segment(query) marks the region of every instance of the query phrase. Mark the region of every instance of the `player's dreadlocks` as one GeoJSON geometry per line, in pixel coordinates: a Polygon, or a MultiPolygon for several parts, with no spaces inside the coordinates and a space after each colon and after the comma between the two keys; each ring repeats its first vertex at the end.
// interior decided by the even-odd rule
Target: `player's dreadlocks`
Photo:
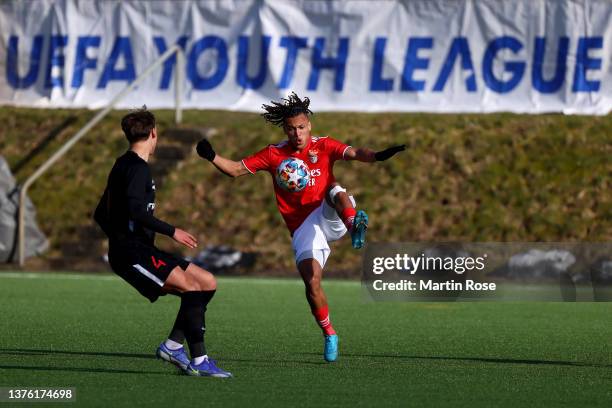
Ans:
{"type": "Polygon", "coordinates": [[[266,112],[262,114],[263,118],[267,121],[278,126],[283,127],[285,119],[294,117],[300,114],[311,115],[314,113],[309,108],[310,100],[308,97],[304,97],[302,101],[294,91],[286,98],[282,98],[280,102],[271,101],[271,105],[262,104],[262,107],[266,112]]]}

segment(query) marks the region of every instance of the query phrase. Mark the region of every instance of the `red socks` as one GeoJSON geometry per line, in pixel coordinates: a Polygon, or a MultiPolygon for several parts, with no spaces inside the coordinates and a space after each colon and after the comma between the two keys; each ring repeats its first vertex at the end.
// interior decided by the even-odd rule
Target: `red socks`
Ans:
{"type": "Polygon", "coordinates": [[[348,207],[348,208],[343,209],[340,215],[341,218],[346,227],[349,232],[352,230],[353,224],[354,219],[356,214],[356,209],[352,207],[348,207]]]}
{"type": "Polygon", "coordinates": [[[327,305],[318,309],[312,310],[312,312],[318,324],[323,331],[325,335],[332,335],[336,334],[336,333],[331,324],[329,317],[329,311],[327,305]]]}

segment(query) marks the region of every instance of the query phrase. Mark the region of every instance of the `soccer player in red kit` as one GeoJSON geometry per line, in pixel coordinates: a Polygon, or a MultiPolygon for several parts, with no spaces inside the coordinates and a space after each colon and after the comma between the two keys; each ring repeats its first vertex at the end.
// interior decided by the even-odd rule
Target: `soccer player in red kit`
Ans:
{"type": "Polygon", "coordinates": [[[198,142],[197,151],[200,156],[212,162],[215,167],[226,175],[236,177],[264,170],[271,174],[278,208],[291,234],[296,266],[305,284],[307,300],[314,316],[324,335],[324,359],[329,362],[336,361],[338,353],[338,337],[330,321],[327,298],[321,286],[323,269],[330,254],[329,242],[340,239],[347,231],[351,233],[352,244],[357,250],[364,245],[368,218],[364,211],[356,211],[354,199],[336,181],[333,174],[333,163],[338,160],[356,160],[364,162],[382,161],[405,149],[404,145],[391,147],[379,152],[366,148],[354,148],[329,137],[311,137],[310,102],[308,98],[301,99],[293,92],[286,99],[263,106],[265,112],[262,116],[267,121],[282,127],[288,139],[276,144],[270,145],[240,161],[234,161],[218,155],[206,139],[198,142]],[[284,190],[278,185],[274,176],[277,168],[282,161],[291,157],[300,159],[309,166],[310,178],[308,185],[298,193],[284,190]]]}

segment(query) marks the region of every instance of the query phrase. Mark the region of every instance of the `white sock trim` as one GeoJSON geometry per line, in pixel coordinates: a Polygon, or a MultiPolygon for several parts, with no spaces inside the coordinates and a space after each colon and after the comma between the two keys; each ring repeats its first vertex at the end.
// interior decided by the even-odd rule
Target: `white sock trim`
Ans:
{"type": "Polygon", "coordinates": [[[208,360],[208,356],[206,355],[202,356],[196,357],[192,360],[192,362],[194,365],[198,365],[202,363],[205,359],[208,360]]]}
{"type": "Polygon", "coordinates": [[[173,350],[177,350],[183,347],[183,344],[176,342],[170,339],[167,339],[165,342],[165,346],[169,349],[175,351],[173,350]]]}

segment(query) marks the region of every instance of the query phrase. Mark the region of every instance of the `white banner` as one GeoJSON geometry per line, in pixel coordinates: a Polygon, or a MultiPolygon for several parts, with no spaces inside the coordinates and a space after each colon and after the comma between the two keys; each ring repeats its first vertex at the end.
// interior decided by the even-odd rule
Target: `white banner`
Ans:
{"type": "MultiPolygon", "coordinates": [[[[0,104],[43,107],[102,107],[149,66],[171,45],[177,43],[185,50],[183,106],[189,108],[259,111],[261,104],[295,91],[301,96],[310,96],[315,110],[469,112],[489,112],[496,111],[607,114],[612,108],[612,0],[494,0],[330,1],[324,0],[284,1],[137,1],[15,0],[0,2],[0,104]]],[[[174,105],[175,56],[153,73],[118,106],[132,108],[145,104],[152,108],[168,108],[174,105]]]]}

